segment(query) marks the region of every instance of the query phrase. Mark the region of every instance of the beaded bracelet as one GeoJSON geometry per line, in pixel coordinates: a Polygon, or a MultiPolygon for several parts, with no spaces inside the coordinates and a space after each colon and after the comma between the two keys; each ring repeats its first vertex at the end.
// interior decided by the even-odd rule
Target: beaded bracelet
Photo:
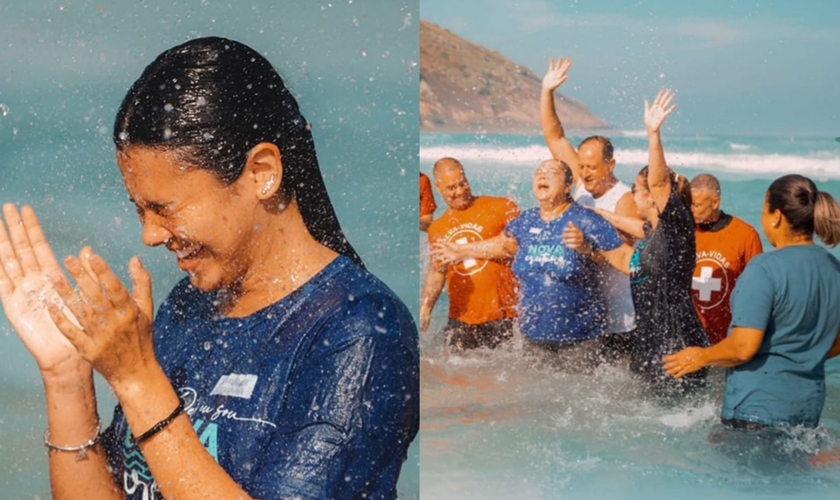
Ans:
{"type": "Polygon", "coordinates": [[[44,445],[50,450],[54,451],[73,452],[77,452],[76,461],[82,461],[86,456],[86,452],[97,443],[100,437],[101,421],[98,421],[95,432],[93,437],[86,442],[79,446],[59,446],[50,442],[50,438],[49,429],[46,429],[44,435],[44,445]]]}
{"type": "Polygon", "coordinates": [[[135,446],[150,438],[170,424],[174,419],[184,412],[184,402],[179,397],[179,404],[171,414],[153,426],[139,437],[131,437],[131,441],[135,446]]]}

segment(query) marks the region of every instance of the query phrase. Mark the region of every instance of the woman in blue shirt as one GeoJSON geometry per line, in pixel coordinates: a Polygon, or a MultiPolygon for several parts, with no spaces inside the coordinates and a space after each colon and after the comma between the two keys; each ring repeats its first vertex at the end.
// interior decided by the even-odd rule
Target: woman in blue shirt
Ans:
{"type": "Polygon", "coordinates": [[[280,75],[259,52],[232,40],[214,37],[194,39],[160,54],[131,87],[117,113],[113,135],[119,168],[142,225],[143,244],[167,247],[187,276],[172,291],[154,316],[150,276],[135,256],[128,265],[133,289],[127,290],[102,258],[86,248],[63,262],[76,287],[65,278],[30,207],[4,206],[0,232],[0,295],[6,315],[39,365],[46,393],[48,428],[44,440],[49,452],[51,484],[54,498],[141,499],[395,498],[398,473],[419,424],[418,332],[405,305],[381,282],[368,273],[341,231],[322,179],[309,126],[280,75]],[[92,371],[101,374],[119,400],[110,426],[101,435],[92,371]]]}
{"type": "MultiPolygon", "coordinates": [[[[587,256],[573,250],[564,242],[564,232],[569,225],[585,228],[588,242],[594,249],[613,250],[621,245],[622,241],[616,230],[595,212],[579,205],[571,198],[572,172],[568,165],[559,160],[545,160],[534,171],[532,191],[539,206],[524,211],[508,225],[503,233],[492,239],[463,245],[449,243],[436,245],[436,251],[445,261],[473,258],[506,260],[513,259],[512,268],[519,282],[518,325],[524,337],[534,345],[552,350],[596,338],[603,333],[606,322],[605,299],[599,290],[599,267],[587,256]]],[[[594,358],[583,360],[587,366],[596,362],[597,345],[590,349],[582,348],[582,354],[594,358]]]]}
{"type": "Polygon", "coordinates": [[[728,337],[716,345],[706,348],[688,348],[664,357],[664,366],[669,375],[679,378],[708,366],[728,367],[721,416],[725,424],[741,428],[783,425],[813,427],[818,425],[825,398],[825,360],[840,353],[840,307],[840,262],[814,241],[814,233],[826,244],[832,247],[840,243],[840,209],[830,194],[819,191],[813,181],[800,175],[786,175],[773,182],[767,192],[761,218],[762,228],[769,242],[777,250],[756,257],[748,264],[738,281],[731,297],[733,316],[728,337]]]}

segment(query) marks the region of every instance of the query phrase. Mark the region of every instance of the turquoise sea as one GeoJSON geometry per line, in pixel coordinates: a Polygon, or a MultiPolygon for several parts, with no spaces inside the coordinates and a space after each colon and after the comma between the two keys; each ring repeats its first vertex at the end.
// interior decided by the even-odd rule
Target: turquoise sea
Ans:
{"type": "MultiPolygon", "coordinates": [[[[445,324],[447,305],[444,295],[436,306],[430,332],[421,338],[421,482],[423,499],[498,499],[509,498],[591,500],[604,499],[762,499],[836,499],[840,488],[840,466],[824,469],[810,466],[806,457],[816,449],[840,445],[840,359],[827,362],[827,399],[820,430],[795,429],[780,435],[730,435],[723,440],[717,439],[719,405],[722,392],[722,371],[714,372],[710,386],[695,399],[667,404],[646,398],[623,366],[601,366],[592,373],[578,373],[555,366],[547,367],[524,357],[516,343],[511,350],[456,356],[446,355],[438,330],[445,324]]],[[[663,134],[667,163],[689,178],[701,172],[712,172],[722,180],[722,209],[758,227],[765,190],[773,179],[786,173],[802,173],[840,200],[840,144],[830,137],[671,136],[666,129],[663,134]]],[[[523,208],[535,206],[531,194],[531,176],[539,161],[551,157],[540,136],[423,134],[420,140],[420,170],[429,174],[435,160],[448,155],[462,160],[474,194],[510,196],[523,208]]],[[[628,131],[611,136],[616,148],[616,176],[629,183],[647,160],[646,138],[642,132],[628,131]]],[[[421,254],[428,252],[424,237],[420,235],[421,254]]]]}
{"type": "MultiPolygon", "coordinates": [[[[160,303],[174,284],[184,276],[170,251],[143,247],[137,217],[122,185],[110,136],[115,112],[126,90],[158,53],[189,38],[210,35],[228,36],[254,46],[274,64],[294,93],[306,118],[311,122],[321,169],[340,220],[347,236],[373,273],[385,281],[416,314],[418,301],[416,261],[418,110],[418,1],[390,2],[381,5],[355,1],[328,4],[257,0],[246,4],[180,0],[159,5],[140,2],[13,2],[0,0],[0,39],[5,47],[0,55],[0,202],[29,203],[35,208],[59,258],[90,244],[126,279],[126,265],[131,255],[139,255],[152,273],[155,302],[160,303]]],[[[36,365],[0,313],[0,499],[50,499],[46,451],[42,442],[45,423],[43,392],[36,365]]],[[[414,440],[398,486],[401,499],[419,499],[419,443],[414,440]]],[[[98,385],[100,416],[109,421],[115,401],[106,385],[98,385]]]]}

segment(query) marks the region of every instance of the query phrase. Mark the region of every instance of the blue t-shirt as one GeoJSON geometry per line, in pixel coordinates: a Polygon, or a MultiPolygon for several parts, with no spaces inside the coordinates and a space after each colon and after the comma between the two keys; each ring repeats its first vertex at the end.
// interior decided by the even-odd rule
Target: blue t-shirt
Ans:
{"type": "Polygon", "coordinates": [[[840,327],[840,263],[822,247],[815,245],[796,245],[756,256],[748,264],[737,282],[731,297],[732,325],[765,331],[760,348],[749,362],[727,370],[726,384],[721,415],[725,419],[737,419],[771,425],[790,425],[817,426],[825,399],[825,380],[824,363],[840,327]]]}
{"type": "MultiPolygon", "coordinates": [[[[358,498],[393,499],[402,462],[419,426],[419,366],[417,329],[404,304],[385,285],[345,257],[338,257],[299,289],[278,302],[245,318],[222,317],[213,304],[214,294],[202,292],[183,280],[172,291],[155,319],[155,354],[183,402],[195,430],[210,455],[252,496],[266,500],[283,498],[330,499],[358,498]]],[[[130,441],[131,432],[118,405],[112,424],[102,437],[117,481],[130,499],[162,499],[140,451],[130,441]]]]}
{"type": "Polygon", "coordinates": [[[606,322],[605,301],[599,290],[599,267],[587,257],[565,246],[562,241],[563,232],[570,221],[580,228],[595,249],[612,250],[620,246],[622,241],[614,228],[598,214],[574,203],[559,217],[546,223],[540,216],[538,208],[529,209],[508,224],[506,232],[516,239],[519,247],[512,268],[520,283],[519,326],[524,336],[531,340],[541,341],[568,342],[589,339],[602,334],[606,322]]]}

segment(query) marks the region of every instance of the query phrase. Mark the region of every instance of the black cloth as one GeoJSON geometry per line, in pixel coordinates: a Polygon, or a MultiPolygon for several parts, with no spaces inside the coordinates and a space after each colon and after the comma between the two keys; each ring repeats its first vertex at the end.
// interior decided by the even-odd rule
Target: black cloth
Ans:
{"type": "Polygon", "coordinates": [[[513,335],[514,320],[509,318],[491,321],[475,325],[462,322],[451,317],[443,330],[449,346],[454,350],[459,351],[483,348],[495,349],[503,343],[512,339],[513,335]]]}
{"type": "Polygon", "coordinates": [[[720,210],[718,219],[716,221],[709,223],[703,223],[697,225],[698,229],[705,231],[715,232],[719,231],[723,229],[729,225],[733,218],[731,215],[727,214],[720,210]]]}
{"type": "Polygon", "coordinates": [[[680,350],[688,346],[709,346],[707,336],[695,311],[691,295],[691,288],[696,256],[694,225],[692,214],[682,202],[672,187],[669,199],[659,217],[659,222],[646,238],[638,243],[630,261],[630,276],[631,288],[636,314],[636,337],[631,354],[631,369],[644,378],[655,392],[664,393],[681,392],[704,384],[707,368],[678,380],[668,377],[662,367],[662,357],[680,350]]]}

